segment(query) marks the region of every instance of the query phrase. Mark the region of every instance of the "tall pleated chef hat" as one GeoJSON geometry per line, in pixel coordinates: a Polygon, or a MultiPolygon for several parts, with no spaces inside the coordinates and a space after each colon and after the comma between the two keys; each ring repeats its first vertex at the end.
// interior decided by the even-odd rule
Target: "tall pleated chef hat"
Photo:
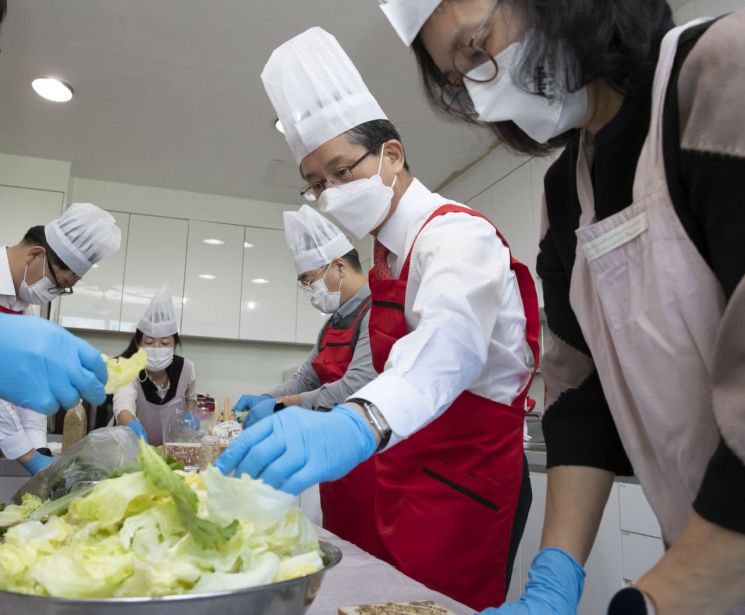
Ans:
{"type": "Polygon", "coordinates": [[[314,269],[323,267],[331,262],[336,258],[343,256],[353,249],[353,245],[337,226],[307,205],[303,205],[298,211],[283,211],[285,237],[299,275],[314,269]]]}
{"type": "Polygon", "coordinates": [[[287,142],[297,163],[320,146],[350,129],[369,121],[387,118],[379,104],[369,91],[355,66],[334,37],[320,27],[314,27],[289,40],[273,51],[261,74],[262,82],[283,128],[287,142]]]}
{"type": "Polygon", "coordinates": [[[82,278],[93,265],[120,249],[121,233],[112,215],[90,203],[73,203],[60,217],[45,226],[45,235],[48,245],[71,271],[82,278]]]}
{"type": "Polygon", "coordinates": [[[384,0],[379,6],[405,45],[410,46],[426,21],[440,4],[442,0],[384,0]]]}
{"type": "Polygon", "coordinates": [[[168,287],[164,285],[155,294],[142,318],[138,321],[137,328],[144,334],[151,337],[166,337],[176,334],[178,330],[175,311],[172,296],[168,287]]]}

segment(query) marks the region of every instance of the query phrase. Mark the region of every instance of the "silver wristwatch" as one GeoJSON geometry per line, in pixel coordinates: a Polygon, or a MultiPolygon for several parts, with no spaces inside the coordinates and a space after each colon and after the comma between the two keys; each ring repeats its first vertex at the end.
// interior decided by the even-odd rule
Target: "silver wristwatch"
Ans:
{"type": "Polygon", "coordinates": [[[378,452],[384,449],[387,445],[391,437],[392,431],[387,421],[376,405],[366,400],[358,398],[348,399],[348,402],[360,405],[363,409],[366,417],[373,429],[379,436],[380,442],[376,450],[378,452]]]}

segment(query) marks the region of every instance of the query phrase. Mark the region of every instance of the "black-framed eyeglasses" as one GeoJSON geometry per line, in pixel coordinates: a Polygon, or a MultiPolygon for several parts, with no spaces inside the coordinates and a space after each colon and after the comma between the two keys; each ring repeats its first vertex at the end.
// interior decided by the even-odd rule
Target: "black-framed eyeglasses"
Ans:
{"type": "Polygon", "coordinates": [[[70,295],[74,292],[72,287],[65,287],[60,285],[57,277],[55,273],[51,262],[47,254],[45,254],[46,263],[55,285],[47,290],[50,294],[59,296],[66,295],[70,295]]]}
{"type": "Polygon", "coordinates": [[[492,20],[500,3],[496,1],[489,13],[477,28],[467,44],[458,46],[453,55],[452,66],[453,70],[448,83],[442,87],[440,94],[441,101],[447,111],[460,116],[475,117],[477,113],[474,107],[464,82],[486,83],[496,78],[498,73],[498,66],[494,57],[482,46],[476,44],[486,27],[492,20]],[[471,74],[476,68],[480,69],[477,77],[471,74]],[[454,76],[456,81],[451,80],[454,76]]]}
{"type": "MultiPolygon", "coordinates": [[[[352,172],[362,161],[377,150],[381,146],[376,146],[375,148],[367,150],[362,156],[352,163],[338,168],[332,173],[333,179],[332,183],[337,183],[344,184],[353,180],[352,172]]],[[[300,191],[301,196],[306,200],[310,202],[316,202],[323,191],[327,188],[329,181],[329,177],[325,177],[320,180],[307,185],[300,191]]]]}

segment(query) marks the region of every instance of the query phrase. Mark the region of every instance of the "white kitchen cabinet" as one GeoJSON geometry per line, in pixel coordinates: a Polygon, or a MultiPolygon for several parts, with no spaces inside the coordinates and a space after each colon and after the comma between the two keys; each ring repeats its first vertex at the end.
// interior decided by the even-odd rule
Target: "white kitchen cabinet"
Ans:
{"type": "Polygon", "coordinates": [[[283,231],[246,227],[245,232],[245,241],[243,249],[243,284],[240,305],[240,338],[245,339],[281,342],[292,342],[296,340],[297,275],[291,255],[286,244],[283,231]]]}
{"type": "Polygon", "coordinates": [[[654,537],[661,539],[661,530],[658,522],[646,498],[640,485],[636,484],[619,483],[620,503],[620,524],[621,530],[654,537]]]}
{"type": "Polygon", "coordinates": [[[74,287],[74,294],[60,298],[58,321],[65,327],[108,331],[119,331],[120,325],[124,274],[126,260],[127,242],[130,214],[110,211],[121,231],[121,245],[119,250],[95,265],[86,274],[74,287]]]}
{"type": "Polygon", "coordinates": [[[33,226],[46,224],[61,215],[62,210],[64,194],[60,192],[0,185],[0,218],[3,222],[0,226],[0,246],[18,244],[29,229],[33,226]]]}
{"type": "Polygon", "coordinates": [[[659,561],[664,553],[664,547],[661,539],[627,532],[623,532],[621,536],[622,564],[622,576],[625,581],[635,581],[639,579],[659,561]]]}
{"type": "Polygon", "coordinates": [[[236,339],[239,335],[239,330],[244,234],[244,227],[236,225],[190,221],[188,238],[184,290],[184,301],[181,332],[185,335],[236,339]]]}
{"type": "Polygon", "coordinates": [[[173,297],[177,323],[181,323],[182,302],[189,221],[178,219],[132,214],[130,218],[128,238],[126,245],[126,262],[121,314],[121,331],[133,332],[155,293],[164,283],[169,287],[173,297]]]}
{"type": "Polygon", "coordinates": [[[296,330],[295,341],[299,343],[315,344],[322,328],[329,316],[319,311],[311,305],[309,295],[301,289],[297,289],[296,294],[297,307],[296,330]]]}

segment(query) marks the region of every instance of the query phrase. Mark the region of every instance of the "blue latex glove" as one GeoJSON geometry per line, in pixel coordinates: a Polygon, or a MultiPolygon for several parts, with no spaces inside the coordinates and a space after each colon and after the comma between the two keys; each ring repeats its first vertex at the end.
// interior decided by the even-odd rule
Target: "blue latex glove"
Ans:
{"type": "Polygon", "coordinates": [[[252,410],[256,404],[269,399],[274,399],[270,396],[265,394],[258,395],[250,394],[243,394],[233,408],[234,413],[249,409],[252,410]]]}
{"type": "Polygon", "coordinates": [[[137,436],[141,439],[148,443],[148,439],[146,431],[142,424],[136,420],[130,422],[125,426],[134,431],[137,436]]]}
{"type": "Polygon", "coordinates": [[[376,448],[376,441],[370,426],[351,406],[338,405],[329,412],[319,412],[292,406],[257,423],[243,432],[214,463],[218,469],[225,474],[235,471],[236,476],[246,473],[255,478],[260,478],[273,487],[295,495],[318,482],[335,480],[342,477],[359,464],[372,456],[376,448]]]}
{"type": "Polygon", "coordinates": [[[553,547],[547,547],[538,552],[532,563],[524,594],[516,602],[506,603],[498,608],[489,608],[481,613],[487,615],[576,615],[584,584],[585,573],[582,567],[567,553],[561,549],[553,547]]]}
{"type": "Polygon", "coordinates": [[[191,412],[186,412],[181,416],[181,421],[184,425],[190,429],[197,431],[200,429],[200,425],[199,421],[195,415],[191,412]]]}
{"type": "Polygon", "coordinates": [[[97,406],[105,401],[104,385],[108,379],[107,369],[98,351],[88,343],[74,336],[60,326],[38,317],[0,314],[0,397],[22,407],[29,408],[48,415],[54,414],[60,407],[69,408],[75,406],[82,397],[97,406]]]}
{"type": "Polygon", "coordinates": [[[39,472],[54,462],[53,456],[52,457],[35,452],[34,456],[29,460],[21,463],[29,473],[30,472],[33,476],[39,472]]]}
{"type": "Polygon", "coordinates": [[[269,416],[274,413],[276,402],[274,398],[267,396],[267,399],[262,399],[254,404],[250,409],[244,420],[243,425],[244,429],[256,423],[260,420],[269,416]]]}

